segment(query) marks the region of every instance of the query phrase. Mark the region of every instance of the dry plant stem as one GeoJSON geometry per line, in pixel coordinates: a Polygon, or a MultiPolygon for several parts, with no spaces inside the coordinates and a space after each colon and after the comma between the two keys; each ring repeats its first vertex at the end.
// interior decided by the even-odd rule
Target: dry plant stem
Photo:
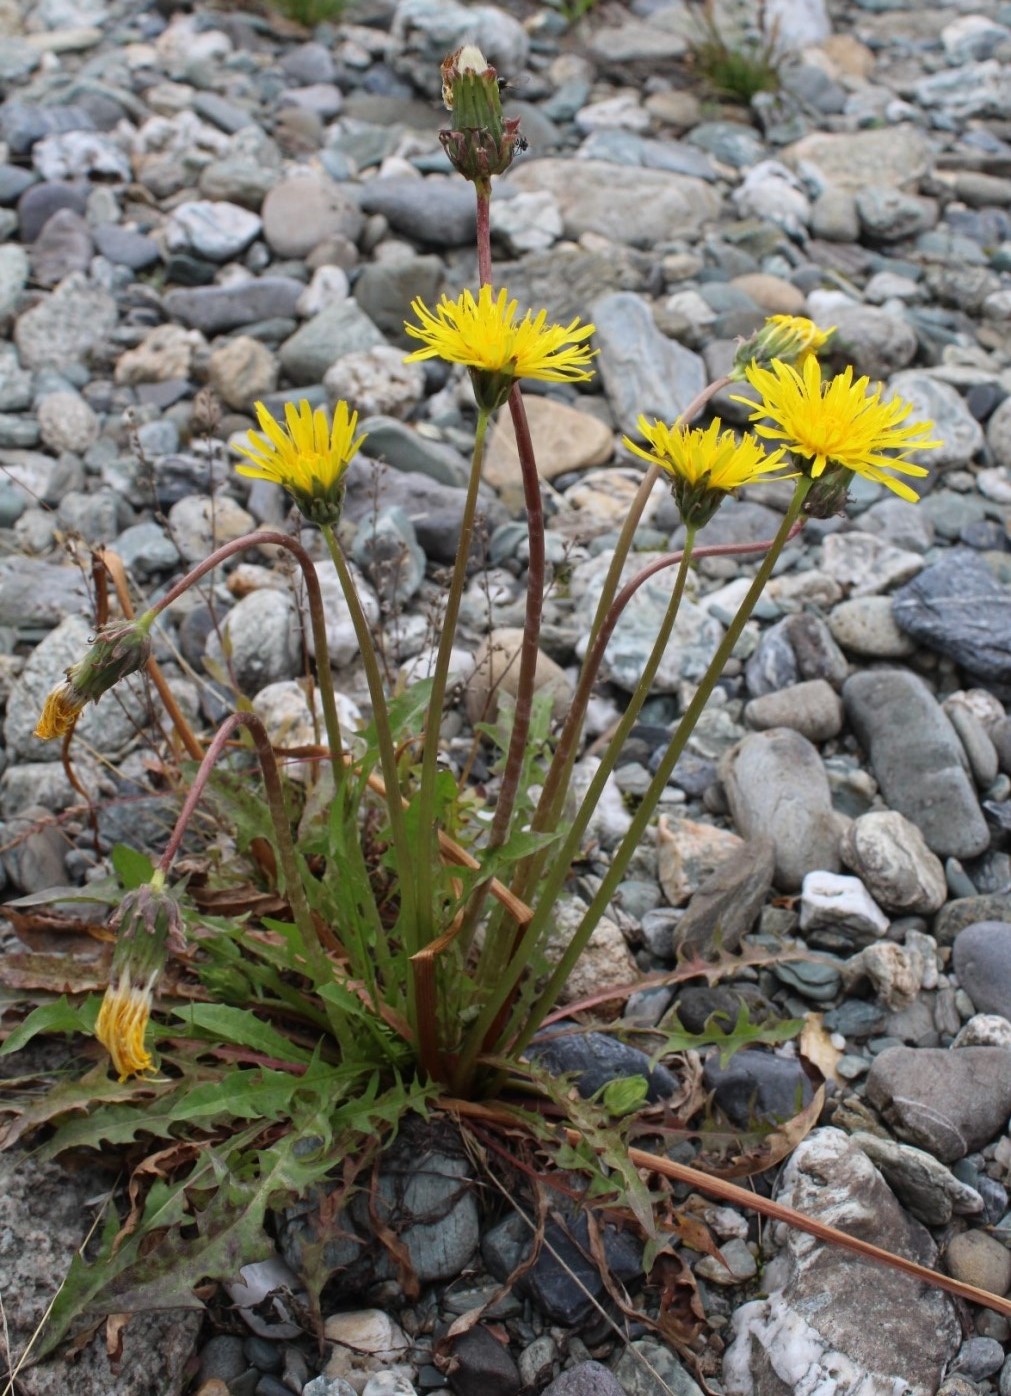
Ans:
{"type": "MultiPolygon", "coordinates": [[[[165,710],[189,756],[198,761],[202,758],[203,748],[183,714],[154,656],[147,660],[146,670],[157,692],[165,710]]],[[[98,556],[112,578],[122,612],[127,619],[133,619],[135,614],[122,562],[118,555],[107,549],[102,549],[98,556]]]]}
{"type": "MultiPolygon", "coordinates": [[[[829,1244],[849,1251],[863,1258],[898,1270],[926,1284],[943,1290],[957,1297],[1011,1318],[1011,1300],[946,1276],[805,1215],[786,1205],[694,1168],[630,1146],[627,1151],[629,1159],[636,1168],[652,1172],[697,1189],[710,1196],[805,1232],[829,1244]]],[[[516,1125],[515,1119],[507,1110],[459,1099],[447,1099],[440,1102],[445,1110],[458,1116],[498,1124],[516,1125]]],[[[585,1142],[577,1129],[563,1128],[568,1142],[575,1147],[585,1142]]]]}
{"type": "MultiPolygon", "coordinates": [[[[436,830],[436,783],[438,772],[438,753],[441,723],[447,689],[451,656],[473,538],[484,450],[490,413],[482,409],[478,413],[471,467],[454,569],[448,590],[425,725],[418,805],[418,828],[423,838],[430,832],[434,842],[436,830]]],[[[417,932],[413,950],[417,951],[434,939],[439,932],[435,922],[433,879],[434,845],[432,851],[421,849],[417,862],[418,893],[417,910],[417,932]]]]}
{"type": "MultiPolygon", "coordinates": [[[[605,913],[629,862],[644,836],[649,822],[678,760],[708,701],[799,517],[812,480],[802,476],[797,482],[791,503],[769,551],[765,554],[749,589],[720,644],[691,702],[683,715],[625,836],[613,855],[610,866],[577,929],[530,1010],[510,1051],[520,1053],[531,1040],[541,1020],[552,1008],[559,992],[601,918],[605,913]]],[[[527,932],[531,946],[550,913],[551,903],[546,899],[540,902],[527,932]]]]}
{"type": "Polygon", "coordinates": [[[175,584],[151,609],[158,615],[206,574],[235,554],[249,548],[270,545],[282,547],[293,555],[301,570],[305,587],[314,642],[318,678],[336,789],[342,790],[345,775],[340,728],[330,669],[323,602],[315,567],[308,553],[298,541],[279,531],[267,530],[254,534],[247,534],[219,547],[175,584]]]}

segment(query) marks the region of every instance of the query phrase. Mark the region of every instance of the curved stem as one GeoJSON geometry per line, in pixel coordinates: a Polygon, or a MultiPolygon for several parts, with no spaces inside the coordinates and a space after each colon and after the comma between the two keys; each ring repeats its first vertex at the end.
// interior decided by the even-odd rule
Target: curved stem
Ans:
{"type": "Polygon", "coordinates": [[[333,968],[319,941],[306,897],[293,842],[277,763],[263,722],[254,713],[231,713],[221,725],[203,757],[156,870],[158,877],[167,878],[191,817],[203,797],[210,775],[236,729],[244,725],[250,732],[262,770],[266,800],[274,830],[284,881],[284,888],[302,944],[303,952],[318,987],[322,987],[333,978],[333,968]]]}
{"type": "MultiPolygon", "coordinates": [[[[525,1023],[509,1050],[514,1053],[522,1050],[532,1038],[608,906],[634,852],[638,846],[678,760],[724,668],[794,526],[812,481],[804,476],[797,483],[788,511],[735,617],[728,628],[694,696],[679,723],[656,772],[598,890],[567,947],[532,1006],[523,1008],[525,1023]]],[[[517,983],[530,956],[545,931],[553,909],[553,899],[546,894],[540,898],[534,914],[500,983],[493,987],[481,1015],[470,1034],[471,1052],[475,1055],[481,1048],[485,1034],[517,983]]],[[[562,880],[552,877],[556,895],[568,871],[564,849],[558,853],[562,880]]]]}
{"type": "Polygon", "coordinates": [[[420,850],[418,865],[417,933],[413,951],[421,949],[438,935],[434,917],[433,869],[436,859],[436,787],[440,728],[447,689],[452,651],[473,537],[489,413],[483,409],[478,412],[472,460],[455,564],[447,596],[424,732],[418,808],[418,827],[423,838],[432,840],[431,846],[420,850]]]}
{"type": "Polygon", "coordinates": [[[400,788],[395,747],[380,667],[368,623],[352,576],[331,525],[323,525],[321,529],[343,592],[355,632],[368,685],[381,767],[388,794],[386,802],[400,886],[401,914],[404,924],[409,927],[413,923],[415,890],[413,864],[399,792],[400,788]]]}
{"type": "Polygon", "coordinates": [[[302,572],[314,642],[316,664],[335,784],[338,792],[342,789],[345,777],[340,726],[330,668],[323,601],[315,566],[307,551],[298,541],[279,531],[266,530],[243,536],[219,547],[170,588],[151,608],[156,616],[162,612],[187,590],[209,572],[232,556],[248,548],[269,545],[282,547],[293,555],[302,572]]]}

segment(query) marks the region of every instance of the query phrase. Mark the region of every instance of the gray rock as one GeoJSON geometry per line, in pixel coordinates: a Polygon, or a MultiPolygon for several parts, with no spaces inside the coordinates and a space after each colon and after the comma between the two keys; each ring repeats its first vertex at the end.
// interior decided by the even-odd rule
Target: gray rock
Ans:
{"type": "Polygon", "coordinates": [[[576,241],[586,233],[597,233],[616,243],[644,247],[697,233],[704,222],[717,216],[720,196],[706,180],[659,170],[628,168],[599,160],[580,161],[576,180],[569,160],[550,157],[519,162],[509,173],[508,182],[524,191],[547,191],[555,195],[562,214],[565,236],[576,241]],[[634,221],[625,215],[633,202],[638,212],[634,221]]]}
{"type": "Polygon", "coordinates": [[[160,524],[151,521],[131,526],[123,531],[115,541],[115,550],[127,568],[140,578],[145,580],[155,575],[173,570],[180,562],[180,554],[173,541],[160,524]]]}
{"type": "Polygon", "coordinates": [[[228,665],[241,691],[251,697],[267,684],[295,677],[300,670],[301,642],[296,608],[290,596],[270,588],[252,592],[237,603],[225,616],[221,626],[221,639],[213,632],[208,638],[204,662],[226,671],[222,639],[228,655],[228,665]]]}
{"type": "Polygon", "coordinates": [[[94,243],[98,252],[113,264],[125,266],[136,271],[145,270],[160,260],[160,251],[157,243],[145,234],[115,223],[102,223],[93,230],[94,243]]]}
{"type": "Polygon", "coordinates": [[[404,176],[393,176],[368,182],[361,187],[358,204],[364,213],[384,215],[394,230],[421,243],[443,247],[463,246],[473,242],[476,224],[476,210],[472,189],[464,182],[449,176],[434,175],[421,179],[404,176]]]}
{"type": "Polygon", "coordinates": [[[103,347],[119,319],[116,303],[108,293],[90,285],[79,272],[69,276],[45,299],[20,315],[15,325],[14,337],[24,368],[48,368],[64,371],[78,366],[87,359],[93,349],[103,347]]]}
{"type": "Polygon", "coordinates": [[[891,186],[870,184],[856,193],[856,205],[861,225],[869,241],[890,242],[910,237],[935,225],[938,217],[937,203],[933,200],[906,193],[891,186]]]}
{"type": "Polygon", "coordinates": [[[828,624],[834,638],[845,649],[858,656],[874,659],[904,659],[916,651],[915,641],[899,628],[894,616],[892,598],[885,595],[853,597],[836,605],[829,616],[828,624]]]}
{"type": "Polygon", "coordinates": [[[282,368],[292,382],[299,385],[319,383],[333,363],[343,354],[360,352],[386,343],[383,335],[353,299],[329,305],[302,326],[280,347],[280,359],[282,368]]]}
{"type": "Polygon", "coordinates": [[[987,1145],[1004,1129],[1011,1114],[1011,1053],[1000,1047],[918,1048],[901,1046],[886,1049],[875,1058],[866,1082],[867,1098],[899,1137],[927,1151],[943,1162],[951,1162],[987,1145]]]}
{"type": "Polygon", "coordinates": [[[20,557],[0,565],[0,624],[29,632],[53,630],[68,613],[86,613],[91,605],[84,580],[75,568],[59,566],[20,557]]]}
{"type": "Polygon", "coordinates": [[[40,437],[38,423],[31,418],[0,413],[0,449],[33,447],[38,444],[40,437]]]}
{"type": "Polygon", "coordinates": [[[981,921],[963,928],[954,939],[953,966],[960,985],[968,995],[978,1013],[999,1015],[1011,1021],[1011,923],[1000,921],[981,921]]]}
{"type": "MultiPolygon", "coordinates": [[[[51,1297],[53,1276],[66,1273],[88,1230],[89,1201],[108,1185],[100,1172],[86,1169],[70,1174],[59,1165],[39,1163],[30,1156],[11,1153],[0,1158],[0,1226],[7,1234],[33,1238],[29,1244],[6,1247],[0,1266],[11,1353],[23,1353],[51,1297]]],[[[89,1343],[82,1349],[74,1373],[74,1386],[79,1393],[117,1392],[117,1396],[139,1396],[156,1389],[160,1396],[180,1396],[190,1380],[187,1366],[194,1351],[202,1319],[197,1311],[134,1314],[125,1332],[122,1367],[110,1360],[104,1343],[89,1343]]],[[[67,1388],[66,1359],[61,1351],[22,1369],[17,1381],[27,1396],[63,1396],[67,1388]]]]}
{"type": "Polygon", "coordinates": [[[87,205],[88,185],[83,181],[43,183],[30,185],[20,197],[17,204],[18,220],[22,242],[32,243],[49,219],[58,209],[69,208],[82,215],[86,212],[87,205]]]}
{"type": "Polygon", "coordinates": [[[525,67],[529,51],[529,37],[518,20],[493,5],[463,5],[454,0],[398,0],[390,30],[394,45],[394,71],[400,76],[408,78],[416,88],[432,97],[440,95],[439,64],[446,54],[466,42],[474,43],[500,74],[521,73],[525,67]]]}
{"type": "MultiPolygon", "coordinates": [[[[302,258],[327,239],[338,237],[355,243],[360,235],[364,221],[360,210],[344,188],[326,177],[310,173],[302,173],[276,184],[264,197],[261,213],[265,240],[277,257],[302,258]]],[[[377,182],[384,184],[390,181],[372,181],[366,188],[377,182]]]]}
{"type": "MultiPolygon", "coordinates": [[[[797,1390],[904,1392],[908,1396],[932,1396],[960,1342],[960,1329],[950,1297],[890,1268],[857,1264],[851,1255],[830,1246],[814,1245],[806,1234],[777,1223],[773,1233],[784,1249],[766,1276],[768,1296],[742,1306],[731,1316],[733,1338],[724,1357],[723,1378],[726,1396],[778,1396],[797,1390]],[[867,1323],[867,1284],[874,1285],[874,1312],[882,1321],[867,1323]]],[[[837,1129],[818,1129],[799,1145],[783,1172],[777,1198],[807,1215],[926,1265],[934,1263],[937,1251],[926,1229],[907,1216],[873,1165],[853,1141],[837,1129]]]]}
{"type": "Polygon", "coordinates": [[[70,208],[60,208],[53,214],[32,245],[32,274],[40,286],[53,286],[74,271],[87,271],[95,249],[87,223],[70,208]]]}
{"type": "Polygon", "coordinates": [[[935,470],[966,465],[983,446],[983,430],[969,411],[964,398],[949,384],[917,369],[895,374],[890,380],[885,400],[897,397],[909,402],[913,408],[908,421],[928,420],[933,423],[932,438],[942,443],[938,449],[908,453],[910,460],[935,470]]]}
{"type": "Polygon", "coordinates": [[[393,342],[406,347],[417,347],[416,341],[410,341],[404,331],[404,321],[412,319],[411,302],[417,296],[430,308],[436,302],[444,277],[444,268],[441,259],[432,254],[383,262],[369,262],[361,268],[354,286],[354,298],[376,326],[393,342]]]}
{"type": "Polygon", "coordinates": [[[987,442],[992,452],[996,464],[1006,468],[1011,466],[1011,395],[997,407],[987,423],[986,434],[987,442]]]}
{"type": "Polygon", "coordinates": [[[1011,1286],[1011,1254],[999,1240],[983,1231],[973,1230],[954,1235],[949,1242],[945,1259],[949,1274],[965,1283],[971,1284],[998,1295],[1004,1295],[1011,1286]]]}
{"type": "Polygon", "coordinates": [[[93,492],[72,490],[64,494],[57,509],[57,522],[66,532],[79,534],[86,543],[96,547],[110,544],[119,532],[119,509],[120,499],[116,492],[109,489],[101,489],[93,492]]]}
{"type": "Polygon", "coordinates": [[[78,393],[57,391],[41,397],[36,409],[42,440],[48,448],[58,455],[68,451],[82,456],[98,438],[100,427],[99,419],[87,402],[78,393]]]}
{"type": "Polygon", "coordinates": [[[86,131],[94,129],[94,122],[82,106],[73,104],[40,104],[15,98],[6,100],[0,110],[0,134],[14,155],[23,156],[29,153],[36,142],[49,134],[70,131],[86,131]]]}
{"type": "Polygon", "coordinates": [[[633,293],[619,292],[599,298],[590,309],[596,329],[594,343],[599,352],[597,364],[618,427],[632,436],[636,435],[639,414],[671,423],[704,386],[707,375],[701,358],[674,340],[670,340],[657,329],[648,305],[633,293]]]}
{"type": "Polygon", "coordinates": [[[628,1396],[702,1396],[702,1390],[667,1345],[654,1339],[640,1338],[627,1344],[615,1367],[615,1376],[622,1391],[628,1396]]]}
{"type": "Polygon", "coordinates": [[[0,323],[5,322],[18,305],[28,280],[29,272],[29,259],[23,248],[14,243],[0,244],[0,323]]]}
{"type": "Polygon", "coordinates": [[[693,127],[687,138],[690,143],[698,146],[712,155],[721,163],[742,170],[758,163],[766,153],[764,145],[755,130],[735,121],[709,121],[699,123],[693,127]]]}
{"type": "Polygon", "coordinates": [[[173,289],[166,294],[164,303],[169,315],[190,327],[211,335],[269,319],[294,317],[297,300],[305,288],[302,282],[288,277],[264,277],[230,286],[208,286],[191,289],[173,289]]]}
{"type": "MultiPolygon", "coordinates": [[[[374,513],[377,495],[380,506],[401,508],[411,519],[417,539],[428,558],[441,563],[453,563],[458,552],[464,497],[464,490],[457,484],[446,483],[427,474],[397,467],[396,458],[389,461],[394,468],[380,472],[378,486],[371,469],[359,457],[351,466],[346,477],[345,517],[356,523],[374,513]]],[[[479,502],[479,512],[489,533],[508,520],[507,512],[491,492],[483,492],[479,502]]],[[[451,467],[440,459],[446,472],[458,481],[461,461],[454,459],[451,467]]],[[[423,447],[436,444],[422,440],[423,447]]],[[[399,458],[399,453],[395,445],[392,452],[399,458]]],[[[373,450],[373,439],[369,439],[369,449],[373,450]]]]}
{"type": "Polygon", "coordinates": [[[424,475],[440,484],[453,487],[464,487],[469,476],[469,465],[465,458],[450,445],[420,435],[413,427],[390,417],[372,417],[360,422],[360,429],[368,435],[367,448],[372,457],[387,464],[395,471],[424,475]]]}
{"type": "Polygon", "coordinates": [[[976,550],[953,548],[893,595],[893,615],[900,628],[921,644],[947,655],[976,677],[1005,684],[1011,682],[1011,589],[997,581],[976,550]]]}
{"type": "Polygon", "coordinates": [[[831,313],[837,330],[830,342],[829,350],[833,359],[853,364],[857,373],[875,379],[885,379],[911,362],[916,353],[917,343],[915,331],[904,319],[885,310],[868,306],[842,306],[831,313]]]}
{"type": "Polygon", "coordinates": [[[749,726],[759,731],[778,726],[792,728],[814,744],[818,744],[838,735],[842,728],[843,714],[842,702],[835,690],[822,678],[793,685],[751,700],[745,707],[744,718],[749,726]]]}
{"type": "Polygon", "coordinates": [[[947,890],[943,865],[927,845],[918,827],[897,810],[870,811],[856,819],[848,826],[842,841],[842,859],[860,878],[875,901],[886,911],[898,915],[929,915],[939,910],[946,900],[947,890]]]}
{"type": "Polygon", "coordinates": [[[931,851],[942,856],[973,857],[989,847],[989,833],[970,780],[963,750],[947,716],[920,678],[904,670],[878,669],[853,675],[844,685],[843,700],[851,723],[886,802],[917,825],[931,851]]]}
{"type": "Polygon", "coordinates": [[[8,819],[3,828],[4,848],[0,873],[4,887],[9,883],[23,895],[43,892],[66,883],[65,855],[68,850],[67,842],[54,817],[45,807],[29,803],[16,816],[8,819]]]}
{"type": "Polygon", "coordinates": [[[815,748],[798,733],[782,727],[750,735],[724,757],[720,768],[737,831],[746,838],[770,836],[775,846],[776,886],[785,891],[798,891],[806,874],[814,869],[834,871],[839,867],[840,825],[832,809],[828,781],[815,748]]]}
{"type": "Polygon", "coordinates": [[[737,1128],[753,1128],[756,1123],[779,1124],[795,1117],[812,1100],[813,1090],[798,1058],[778,1057],[769,1051],[756,1049],[737,1052],[725,1066],[721,1065],[719,1051],[713,1051],[706,1057],[703,1078],[706,1089],[713,1092],[714,1103],[737,1128]]]}
{"type": "Polygon", "coordinates": [[[625,1389],[614,1374],[599,1362],[590,1360],[581,1362],[563,1372],[543,1390],[542,1396],[621,1396],[625,1389]]]}
{"type": "Polygon", "coordinates": [[[676,141],[661,141],[616,128],[594,130],[581,145],[579,151],[580,158],[605,160],[620,165],[656,169],[712,181],[716,179],[716,172],[708,158],[695,147],[676,141]]]}
{"type": "MultiPolygon", "coordinates": [[[[975,1189],[960,1181],[929,1153],[881,1136],[860,1131],[853,1134],[852,1139],[880,1171],[893,1191],[914,1216],[928,1226],[945,1226],[955,1213],[972,1215],[982,1211],[983,1200],[975,1189]]],[[[1011,1284],[1011,1256],[1008,1256],[1008,1283],[1011,1284]]]]}
{"type": "Polygon", "coordinates": [[[998,775],[998,755],[996,747],[977,715],[965,704],[948,700],[945,705],[945,710],[963,746],[973,778],[980,789],[985,791],[992,785],[998,775]]]}
{"type": "Polygon", "coordinates": [[[167,248],[173,251],[188,250],[213,262],[224,262],[237,259],[262,231],[260,218],[246,209],[226,201],[194,200],[177,205],[173,210],[165,231],[167,248]]]}
{"type": "Polygon", "coordinates": [[[45,181],[54,181],[95,175],[128,181],[132,176],[129,159],[113,138],[102,133],[84,130],[73,130],[45,136],[34,145],[32,152],[32,162],[45,181]]]}
{"type": "Polygon", "coordinates": [[[702,881],[677,925],[675,936],[679,951],[705,957],[716,947],[728,953],[737,949],[743,936],[753,928],[772,884],[775,866],[775,850],[771,839],[759,836],[746,843],[702,881]]]}
{"type": "Polygon", "coordinates": [[[426,561],[424,551],[419,546],[411,518],[404,510],[394,507],[365,517],[360,524],[353,543],[352,555],[356,563],[369,578],[379,597],[389,604],[395,602],[404,603],[417,593],[424,579],[426,561]]]}

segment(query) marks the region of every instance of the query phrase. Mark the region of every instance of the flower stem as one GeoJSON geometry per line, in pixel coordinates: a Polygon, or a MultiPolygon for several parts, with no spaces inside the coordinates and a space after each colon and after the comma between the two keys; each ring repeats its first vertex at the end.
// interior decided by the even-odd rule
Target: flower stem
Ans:
{"type": "MultiPolygon", "coordinates": [[[[679,723],[665,753],[598,890],[564,952],[532,1006],[524,1005],[525,1024],[508,1050],[514,1054],[522,1050],[532,1038],[608,906],[632,856],[642,840],[650,820],[678,760],[724,668],[794,526],[812,481],[804,476],[797,483],[793,497],[783,521],[739,609],[722,640],[694,696],[679,723]]],[[[553,908],[553,897],[542,895],[534,914],[500,982],[492,988],[480,1018],[474,1026],[471,1039],[480,1042],[522,974],[525,963],[545,931],[553,908]]],[[[561,883],[555,875],[552,880],[559,890],[569,869],[560,853],[561,883]]]]}
{"type": "Polygon", "coordinates": [[[351,573],[335,535],[332,525],[324,524],[321,529],[343,592],[355,633],[368,685],[380,762],[387,791],[386,804],[399,881],[402,925],[409,927],[413,924],[415,912],[414,901],[415,894],[414,867],[401,801],[399,797],[400,787],[395,746],[380,666],[367,620],[351,573]]]}
{"type": "Polygon", "coordinates": [[[160,614],[206,574],[235,554],[249,548],[270,545],[282,547],[293,555],[302,572],[314,642],[316,664],[335,785],[338,792],[342,791],[346,777],[339,720],[334,693],[326,633],[325,614],[317,573],[311,557],[298,541],[279,531],[268,530],[245,535],[219,547],[170,588],[151,608],[155,615],[160,614]]]}
{"type": "MultiPolygon", "coordinates": [[[[609,868],[570,942],[527,1015],[527,1021],[510,1049],[515,1053],[521,1052],[533,1037],[540,1019],[550,1008],[599,921],[606,911],[633,854],[643,839],[650,819],[682,753],[724,669],[788,539],[791,535],[812,482],[809,477],[801,477],[797,482],[788,510],[768,552],[764,556],[750,587],[716,651],[697,690],[680,721],[626,834],[613,856],[609,868]]],[[[527,932],[535,931],[540,905],[527,932]]]]}
{"type": "Polygon", "coordinates": [[[433,871],[437,862],[436,829],[436,786],[440,729],[448,682],[452,651],[473,537],[489,412],[479,410],[469,479],[455,564],[447,596],[424,732],[418,808],[418,827],[422,837],[433,842],[420,851],[418,862],[417,935],[412,950],[417,951],[432,941],[439,932],[435,922],[433,871]]]}

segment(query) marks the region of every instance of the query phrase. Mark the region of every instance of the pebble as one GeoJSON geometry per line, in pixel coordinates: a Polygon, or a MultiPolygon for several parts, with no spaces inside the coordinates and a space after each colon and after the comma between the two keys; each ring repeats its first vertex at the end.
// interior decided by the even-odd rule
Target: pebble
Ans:
{"type": "Polygon", "coordinates": [[[952,1050],[898,1046],[888,1048],[876,1055],[867,1079],[867,1097],[898,1136],[948,1163],[990,1143],[1005,1126],[1011,1111],[1011,1062],[1003,1048],[970,1046],[952,1050]]]}

